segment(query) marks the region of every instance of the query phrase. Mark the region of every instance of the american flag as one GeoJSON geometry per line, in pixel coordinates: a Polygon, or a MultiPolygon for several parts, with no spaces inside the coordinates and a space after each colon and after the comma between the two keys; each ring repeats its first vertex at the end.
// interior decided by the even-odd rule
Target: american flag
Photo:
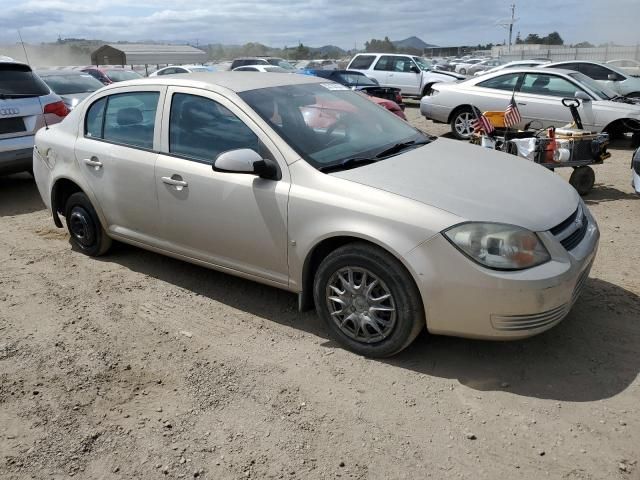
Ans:
{"type": "Polygon", "coordinates": [[[477,107],[473,107],[475,118],[472,122],[471,126],[473,127],[475,133],[481,134],[483,133],[490,136],[494,133],[495,129],[491,123],[486,116],[481,113],[477,107]]]}
{"type": "Polygon", "coordinates": [[[513,97],[512,97],[508,106],[505,111],[504,119],[504,123],[506,128],[510,128],[518,124],[522,119],[521,115],[515,101],[513,97]]]}

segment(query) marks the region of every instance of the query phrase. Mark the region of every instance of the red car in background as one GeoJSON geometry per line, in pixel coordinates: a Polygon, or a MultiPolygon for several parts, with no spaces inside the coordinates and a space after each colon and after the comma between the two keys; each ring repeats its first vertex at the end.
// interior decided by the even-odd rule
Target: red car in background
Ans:
{"type": "Polygon", "coordinates": [[[142,76],[136,72],[132,70],[119,67],[113,67],[107,66],[103,67],[97,66],[90,66],[79,69],[81,71],[87,73],[106,85],[108,85],[117,82],[142,78],[142,76]]]}

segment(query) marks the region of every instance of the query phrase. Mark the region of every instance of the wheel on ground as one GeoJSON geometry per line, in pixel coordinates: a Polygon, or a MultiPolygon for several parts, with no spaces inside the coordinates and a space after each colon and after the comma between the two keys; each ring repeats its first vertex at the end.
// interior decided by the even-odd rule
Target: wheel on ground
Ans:
{"type": "Polygon", "coordinates": [[[588,166],[583,166],[579,167],[576,167],[572,173],[569,182],[576,190],[580,195],[585,195],[589,193],[592,189],[594,185],[595,181],[595,174],[592,168],[588,166]]]}
{"type": "Polygon", "coordinates": [[[419,292],[410,274],[392,255],[372,245],[356,242],[340,247],[326,257],[317,270],[314,281],[314,299],[318,313],[326,323],[333,337],[339,342],[356,353],[371,357],[388,357],[401,351],[413,341],[425,325],[425,315],[419,292]]]}
{"type": "Polygon", "coordinates": [[[466,107],[460,109],[455,112],[451,120],[450,126],[454,137],[460,140],[469,140],[474,130],[472,124],[474,117],[472,110],[466,107]]]}
{"type": "Polygon", "coordinates": [[[65,210],[66,223],[70,234],[71,240],[74,246],[84,253],[90,256],[100,256],[107,252],[112,243],[111,238],[106,234],[90,201],[86,195],[80,191],[71,195],[66,203],[65,210]]]}

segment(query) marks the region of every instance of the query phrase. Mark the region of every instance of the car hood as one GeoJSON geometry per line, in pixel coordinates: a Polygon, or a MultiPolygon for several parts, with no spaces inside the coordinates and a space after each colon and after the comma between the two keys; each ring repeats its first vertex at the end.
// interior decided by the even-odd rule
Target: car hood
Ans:
{"type": "Polygon", "coordinates": [[[546,231],[562,222],[576,210],[579,200],[577,192],[564,180],[545,168],[524,159],[465,143],[444,139],[438,139],[430,144],[381,161],[354,169],[332,173],[336,177],[383,190],[447,211],[469,221],[481,221],[513,224],[535,231],[546,231]]]}

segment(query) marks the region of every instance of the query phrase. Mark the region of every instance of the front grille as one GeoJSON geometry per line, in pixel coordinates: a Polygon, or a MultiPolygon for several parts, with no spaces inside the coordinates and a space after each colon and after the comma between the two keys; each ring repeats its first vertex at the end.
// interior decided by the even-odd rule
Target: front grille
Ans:
{"type": "Polygon", "coordinates": [[[560,242],[567,251],[572,250],[579,245],[586,235],[589,226],[589,222],[581,204],[572,214],[572,215],[556,226],[549,230],[560,242]]]}
{"type": "Polygon", "coordinates": [[[10,118],[4,118],[0,119],[0,134],[6,134],[23,132],[26,130],[24,122],[21,117],[12,117],[10,118]]]}
{"type": "Polygon", "coordinates": [[[536,329],[552,325],[563,319],[567,314],[569,310],[569,305],[565,304],[550,310],[536,314],[514,315],[492,315],[491,320],[493,327],[498,330],[507,331],[516,331],[536,329]]]}

